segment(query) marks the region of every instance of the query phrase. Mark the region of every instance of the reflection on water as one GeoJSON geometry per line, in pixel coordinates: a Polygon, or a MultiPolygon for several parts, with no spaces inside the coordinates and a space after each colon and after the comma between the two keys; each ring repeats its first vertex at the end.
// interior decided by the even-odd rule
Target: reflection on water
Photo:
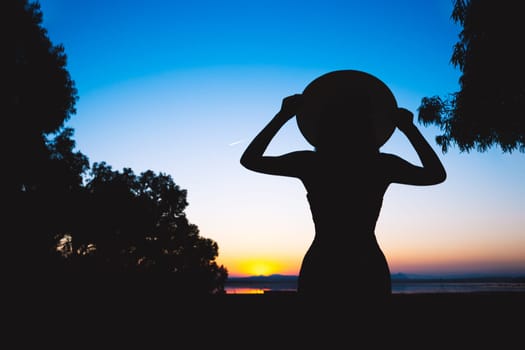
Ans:
{"type": "Polygon", "coordinates": [[[266,289],[261,288],[243,287],[231,287],[229,288],[225,288],[227,294],[264,294],[265,291],[269,291],[269,289],[265,288],[266,289]]]}

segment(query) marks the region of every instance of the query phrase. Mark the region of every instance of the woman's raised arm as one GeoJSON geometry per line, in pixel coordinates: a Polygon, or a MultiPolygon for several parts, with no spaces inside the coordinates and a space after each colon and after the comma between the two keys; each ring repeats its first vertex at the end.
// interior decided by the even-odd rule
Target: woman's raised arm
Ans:
{"type": "Polygon", "coordinates": [[[297,112],[301,105],[302,95],[296,93],[295,95],[289,96],[283,99],[282,105],[280,110],[272,119],[255,137],[248,146],[241,157],[240,162],[242,165],[248,169],[259,172],[275,174],[279,174],[277,170],[275,169],[277,157],[267,157],[263,155],[272,139],[285,123],[296,115],[297,112]]]}
{"type": "Polygon", "coordinates": [[[404,166],[398,167],[394,174],[393,182],[417,185],[431,185],[443,182],[446,178],[446,172],[442,163],[437,155],[418,129],[413,122],[413,114],[408,110],[403,108],[399,108],[394,115],[396,125],[400,131],[404,133],[414,148],[422,164],[421,167],[412,165],[403,160],[404,166]]]}

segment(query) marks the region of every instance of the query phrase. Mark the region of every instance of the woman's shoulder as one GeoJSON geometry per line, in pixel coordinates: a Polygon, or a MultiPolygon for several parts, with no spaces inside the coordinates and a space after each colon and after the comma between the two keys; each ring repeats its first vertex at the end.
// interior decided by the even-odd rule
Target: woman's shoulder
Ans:
{"type": "Polygon", "coordinates": [[[315,155],[315,151],[307,150],[299,150],[301,151],[297,151],[289,152],[283,156],[291,159],[295,159],[301,161],[301,160],[308,161],[315,159],[316,153],[315,155]]]}
{"type": "Polygon", "coordinates": [[[381,153],[383,152],[379,153],[379,158],[378,156],[379,161],[386,163],[390,163],[395,162],[404,161],[402,158],[394,154],[388,153],[381,153]]]}
{"type": "Polygon", "coordinates": [[[389,153],[380,153],[378,158],[378,162],[377,167],[384,175],[389,174],[403,166],[408,162],[401,157],[397,155],[389,153]]]}

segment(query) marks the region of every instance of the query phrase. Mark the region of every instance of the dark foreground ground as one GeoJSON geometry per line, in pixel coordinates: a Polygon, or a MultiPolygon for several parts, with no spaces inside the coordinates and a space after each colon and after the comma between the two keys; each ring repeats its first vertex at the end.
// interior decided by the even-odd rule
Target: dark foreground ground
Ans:
{"type": "Polygon", "coordinates": [[[394,294],[389,302],[379,305],[371,305],[356,299],[347,305],[344,299],[329,298],[312,303],[301,300],[296,293],[271,293],[260,295],[241,294],[195,297],[150,291],[143,293],[102,293],[94,291],[76,295],[47,295],[36,291],[19,295],[7,300],[4,316],[4,334],[15,336],[17,348],[24,348],[36,340],[43,346],[44,342],[74,344],[99,348],[125,348],[130,346],[147,349],[160,348],[206,349],[211,348],[230,349],[273,348],[277,349],[300,348],[305,346],[326,349],[373,349],[385,347],[429,349],[520,348],[525,338],[525,293],[394,294]]]}

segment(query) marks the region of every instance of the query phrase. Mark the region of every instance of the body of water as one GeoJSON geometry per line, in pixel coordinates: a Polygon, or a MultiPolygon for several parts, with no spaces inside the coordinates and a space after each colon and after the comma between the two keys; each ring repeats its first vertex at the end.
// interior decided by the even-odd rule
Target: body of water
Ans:
{"type": "MultiPolygon", "coordinates": [[[[441,281],[431,280],[427,281],[421,280],[416,281],[394,281],[392,284],[392,293],[397,294],[406,293],[404,294],[427,293],[462,293],[485,292],[489,293],[500,292],[525,292],[525,282],[503,281],[441,281]]],[[[252,281],[248,283],[237,282],[226,284],[225,289],[227,294],[263,294],[269,292],[296,292],[296,281],[262,282],[252,281]]]]}
{"type": "Polygon", "coordinates": [[[484,292],[525,292],[525,283],[515,282],[440,282],[434,281],[430,282],[419,281],[415,282],[396,282],[392,284],[392,291],[394,294],[399,293],[461,293],[484,292]]]}

